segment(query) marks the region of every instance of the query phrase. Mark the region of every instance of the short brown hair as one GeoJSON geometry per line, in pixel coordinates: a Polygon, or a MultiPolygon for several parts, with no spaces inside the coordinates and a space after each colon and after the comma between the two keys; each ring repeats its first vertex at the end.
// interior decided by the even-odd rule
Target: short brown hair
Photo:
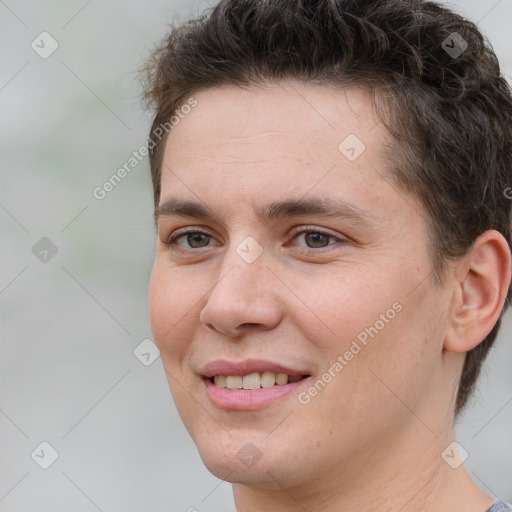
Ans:
{"type": "MultiPolygon", "coordinates": [[[[245,87],[288,79],[343,88],[356,86],[370,89],[386,108],[378,114],[391,136],[388,155],[392,177],[398,185],[418,198],[424,208],[431,235],[428,241],[436,280],[442,282],[446,260],[460,258],[470,249],[475,239],[485,230],[497,229],[511,246],[510,201],[505,191],[509,190],[512,165],[512,99],[510,87],[502,76],[496,56],[474,23],[433,2],[413,0],[223,0],[197,18],[172,27],[168,35],[152,53],[143,69],[145,101],[156,113],[150,134],[152,139],[159,126],[166,123],[191,95],[203,89],[226,85],[245,87]]],[[[482,363],[495,339],[501,322],[501,316],[490,333],[477,347],[467,352],[456,399],[456,416],[462,410],[474,388],[482,363]]],[[[166,138],[161,138],[149,151],[155,205],[159,203],[161,168],[166,138]]],[[[509,288],[504,309],[510,304],[511,293],[509,288]]]]}

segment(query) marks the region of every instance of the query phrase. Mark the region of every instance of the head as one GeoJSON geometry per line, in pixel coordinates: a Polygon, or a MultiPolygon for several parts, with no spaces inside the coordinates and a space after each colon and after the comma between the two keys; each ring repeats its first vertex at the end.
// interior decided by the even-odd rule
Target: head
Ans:
{"type": "Polygon", "coordinates": [[[311,467],[331,468],[342,454],[347,461],[366,460],[379,443],[407,431],[418,416],[431,418],[439,428],[460,413],[472,392],[481,366],[496,337],[502,313],[510,300],[510,181],[512,162],[512,98],[493,52],[474,24],[432,2],[327,0],[318,2],[224,0],[200,17],[172,30],[146,65],[146,98],[156,112],[150,135],[150,157],[159,241],[150,290],[150,319],[178,409],[208,468],[224,478],[232,467],[220,459],[249,449],[269,473],[287,464],[299,445],[311,467]],[[263,359],[289,365],[307,378],[295,385],[297,400],[282,399],[282,408],[273,404],[252,411],[230,410],[211,403],[205,387],[205,365],[214,359],[263,359]],[[198,202],[206,212],[199,212],[183,202],[198,202]],[[161,129],[180,113],[164,137],[161,129]],[[164,243],[174,234],[181,235],[170,247],[164,243]],[[309,232],[293,232],[296,226],[308,226],[309,232]],[[327,212],[338,205],[336,216],[327,212]]]}

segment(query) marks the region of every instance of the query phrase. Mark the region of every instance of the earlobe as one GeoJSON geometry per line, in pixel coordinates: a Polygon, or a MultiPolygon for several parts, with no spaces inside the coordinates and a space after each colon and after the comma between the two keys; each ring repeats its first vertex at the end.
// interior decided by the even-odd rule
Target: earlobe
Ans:
{"type": "Polygon", "coordinates": [[[470,251],[460,260],[459,267],[462,271],[457,291],[457,303],[452,313],[452,321],[450,329],[445,338],[444,349],[450,352],[467,352],[483,341],[493,328],[501,313],[511,280],[511,253],[506,239],[498,232],[494,230],[488,230],[478,237],[470,251]]]}

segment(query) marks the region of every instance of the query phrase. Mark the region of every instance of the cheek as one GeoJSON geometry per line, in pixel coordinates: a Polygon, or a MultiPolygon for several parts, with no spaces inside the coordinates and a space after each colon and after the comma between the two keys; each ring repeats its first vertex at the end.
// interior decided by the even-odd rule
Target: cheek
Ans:
{"type": "Polygon", "coordinates": [[[362,333],[362,339],[366,330],[378,322],[379,331],[384,329],[380,315],[385,315],[385,319],[390,323],[397,313],[393,306],[401,294],[394,290],[389,282],[383,283],[378,281],[379,277],[369,269],[362,268],[358,269],[351,268],[350,271],[328,269],[324,273],[307,280],[296,280],[293,288],[294,292],[302,301],[308,309],[307,315],[293,315],[296,321],[304,319],[303,323],[304,333],[314,329],[319,337],[310,340],[326,344],[325,349],[331,349],[335,352],[345,350],[349,347],[352,340],[362,333]]]}
{"type": "Polygon", "coordinates": [[[404,403],[416,410],[421,410],[423,397],[427,395],[432,377],[435,373],[441,351],[444,325],[445,321],[441,306],[437,302],[443,302],[427,282],[414,290],[414,279],[405,281],[391,275],[384,280],[374,281],[375,286],[367,287],[352,281],[335,293],[327,294],[322,298],[324,317],[333,319],[329,327],[337,333],[329,339],[324,338],[322,348],[332,362],[342,355],[343,369],[336,373],[335,383],[328,392],[331,399],[339,404],[345,412],[351,411],[356,417],[362,410],[371,416],[377,412],[381,416],[380,421],[389,425],[405,420],[408,410],[404,403]]]}
{"type": "Polygon", "coordinates": [[[181,357],[193,336],[194,330],[193,326],[194,304],[197,304],[200,297],[192,294],[193,287],[187,287],[175,270],[164,267],[160,262],[155,262],[150,282],[148,303],[150,322],[155,342],[161,351],[163,360],[168,360],[171,353],[174,359],[181,357]]]}
{"type": "Polygon", "coordinates": [[[171,291],[169,283],[163,278],[163,274],[156,261],[151,276],[149,290],[148,304],[150,321],[155,341],[159,346],[162,341],[166,332],[172,325],[168,313],[174,311],[173,304],[173,295],[171,291]]]}
{"type": "Polygon", "coordinates": [[[424,338],[428,338],[428,327],[424,321],[426,314],[424,301],[420,292],[410,294],[412,287],[397,268],[389,266],[387,272],[373,271],[369,268],[336,273],[331,270],[324,276],[318,276],[308,281],[296,280],[293,290],[310,307],[306,314],[295,314],[293,318],[309,341],[313,343],[325,357],[319,373],[331,371],[336,377],[325,376],[329,381],[328,387],[332,390],[343,389],[340,399],[355,392],[361,401],[374,395],[376,385],[383,398],[389,398],[389,392],[378,380],[372,371],[393,386],[411,385],[419,374],[416,365],[425,363],[425,347],[424,338]],[[419,337],[418,329],[423,333],[419,337]]]}

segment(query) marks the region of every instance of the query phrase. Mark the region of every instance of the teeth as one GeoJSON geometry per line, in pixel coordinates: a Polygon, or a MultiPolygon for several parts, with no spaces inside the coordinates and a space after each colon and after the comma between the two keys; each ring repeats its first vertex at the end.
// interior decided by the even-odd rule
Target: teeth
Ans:
{"type": "Polygon", "coordinates": [[[222,387],[227,387],[226,380],[226,376],[218,375],[217,374],[214,378],[214,382],[217,386],[222,387]]]}
{"type": "Polygon", "coordinates": [[[227,376],[226,379],[226,387],[232,389],[242,389],[243,387],[243,380],[241,376],[227,376]]]}
{"type": "Polygon", "coordinates": [[[276,383],[279,385],[284,385],[288,383],[288,375],[283,373],[278,373],[276,376],[276,383]]]}
{"type": "Polygon", "coordinates": [[[268,371],[266,371],[262,373],[261,380],[261,387],[264,388],[270,387],[274,386],[274,385],[276,381],[276,374],[272,372],[268,371]]]}
{"type": "Polygon", "coordinates": [[[260,387],[260,377],[259,373],[253,373],[242,377],[244,378],[243,379],[243,389],[259,389],[260,387]]]}
{"type": "Polygon", "coordinates": [[[275,385],[285,385],[291,382],[296,382],[302,378],[299,376],[293,378],[284,373],[276,373],[269,371],[260,372],[256,372],[243,376],[230,376],[216,375],[213,380],[215,384],[220,387],[225,387],[231,389],[243,389],[250,390],[271,387],[275,385]]]}

